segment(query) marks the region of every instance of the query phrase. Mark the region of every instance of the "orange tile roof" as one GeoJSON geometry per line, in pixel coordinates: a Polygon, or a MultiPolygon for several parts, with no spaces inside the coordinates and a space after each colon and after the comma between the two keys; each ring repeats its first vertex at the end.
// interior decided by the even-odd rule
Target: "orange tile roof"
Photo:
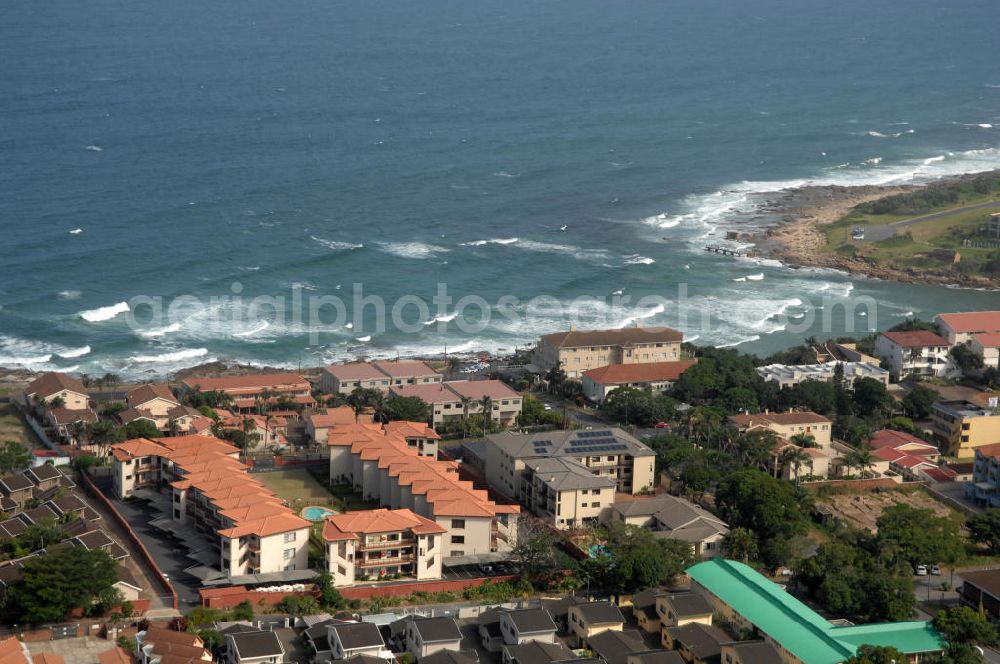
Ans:
{"type": "Polygon", "coordinates": [[[661,362],[630,364],[617,364],[601,367],[584,372],[584,376],[597,383],[602,385],[639,382],[675,381],[689,368],[697,364],[697,360],[682,360],[670,362],[661,362]]]}
{"type": "Polygon", "coordinates": [[[86,389],[80,381],[66,374],[55,372],[51,372],[42,375],[31,382],[25,389],[25,394],[30,395],[37,395],[43,398],[47,398],[52,395],[65,390],[72,391],[80,394],[87,395],[86,389]]]}
{"type": "Polygon", "coordinates": [[[939,314],[938,318],[954,331],[958,333],[993,332],[1000,332],[1000,311],[984,311],[982,312],[964,312],[939,314]]]}
{"type": "Polygon", "coordinates": [[[513,399],[519,399],[521,395],[499,380],[483,380],[477,381],[459,380],[446,383],[449,389],[461,396],[477,401],[487,396],[494,401],[513,399]]]}
{"type": "Polygon", "coordinates": [[[65,664],[65,659],[56,653],[46,652],[35,654],[32,658],[34,664],[65,664]]]}
{"type": "Polygon", "coordinates": [[[109,650],[103,652],[98,655],[99,664],[132,664],[134,661],[133,657],[119,646],[115,646],[109,650]]]}
{"type": "Polygon", "coordinates": [[[1000,443],[995,443],[993,444],[986,445],[975,447],[975,453],[989,459],[991,457],[1000,459],[1000,443]]]}
{"type": "Polygon", "coordinates": [[[280,392],[289,392],[310,390],[311,386],[306,379],[299,375],[291,373],[276,373],[272,374],[261,374],[208,378],[187,378],[182,383],[189,388],[197,388],[203,391],[211,391],[216,390],[226,392],[244,393],[259,392],[265,389],[280,392]]]}
{"type": "Polygon", "coordinates": [[[386,509],[377,509],[330,516],[326,518],[323,530],[323,537],[328,541],[335,541],[347,539],[358,539],[358,535],[391,532],[411,531],[418,535],[441,534],[447,532],[444,527],[407,509],[390,510],[386,509]]]}
{"type": "Polygon", "coordinates": [[[730,416],[729,420],[740,427],[748,427],[757,424],[764,426],[771,423],[781,426],[786,426],[825,423],[830,423],[829,419],[821,415],[807,411],[804,412],[764,413],[748,414],[742,414],[730,416]]]}
{"type": "Polygon", "coordinates": [[[129,404],[134,407],[141,405],[158,398],[168,401],[175,404],[180,404],[167,385],[160,383],[155,384],[148,384],[137,387],[127,393],[126,399],[129,404]]]}
{"type": "Polygon", "coordinates": [[[312,523],[286,509],[284,514],[274,514],[239,523],[232,528],[220,530],[219,534],[224,537],[233,538],[241,537],[252,534],[261,537],[265,537],[281,533],[308,528],[312,523]]]}
{"type": "Polygon", "coordinates": [[[8,637],[0,641],[0,664],[30,664],[30,661],[24,652],[21,642],[16,637],[8,637]]]}
{"type": "Polygon", "coordinates": [[[338,365],[330,365],[325,368],[327,372],[334,376],[339,380],[382,380],[387,379],[387,375],[379,370],[371,364],[366,362],[356,362],[338,365]]]}
{"type": "Polygon", "coordinates": [[[949,345],[947,340],[940,336],[932,332],[925,330],[915,330],[917,331],[897,332],[884,332],[882,335],[897,345],[903,348],[946,347],[949,345]]]}
{"type": "Polygon", "coordinates": [[[1000,333],[984,333],[980,334],[973,335],[974,340],[984,348],[995,348],[1000,347],[1000,333]]]}
{"type": "Polygon", "coordinates": [[[413,360],[399,360],[395,361],[376,361],[371,364],[385,374],[391,377],[396,378],[421,377],[439,375],[436,371],[423,361],[413,360]]]}
{"type": "Polygon", "coordinates": [[[352,424],[356,423],[356,416],[353,408],[346,406],[326,409],[323,411],[314,413],[307,418],[315,428],[326,428],[339,425],[352,424]]]}

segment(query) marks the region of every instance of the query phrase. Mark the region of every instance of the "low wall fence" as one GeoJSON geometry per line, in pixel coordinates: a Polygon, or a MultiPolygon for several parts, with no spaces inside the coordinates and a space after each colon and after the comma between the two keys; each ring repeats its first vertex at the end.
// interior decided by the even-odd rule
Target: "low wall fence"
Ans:
{"type": "Polygon", "coordinates": [[[513,582],[520,578],[518,575],[505,575],[486,578],[459,580],[422,581],[398,583],[374,586],[360,586],[337,588],[345,599],[352,599],[365,600],[381,596],[404,596],[419,592],[429,593],[461,591],[470,588],[478,587],[488,582],[496,583],[513,582]]]}
{"type": "Polygon", "coordinates": [[[45,446],[54,451],[62,453],[61,446],[54,443],[50,440],[43,427],[24,406],[18,399],[12,399],[11,401],[24,419],[33,432],[45,446]]]}
{"type": "Polygon", "coordinates": [[[812,491],[817,491],[826,488],[846,488],[864,491],[869,491],[881,488],[894,489],[904,486],[916,486],[927,483],[919,482],[908,482],[903,485],[890,478],[873,478],[869,479],[848,479],[826,480],[819,482],[804,482],[800,485],[805,489],[812,491]]]}
{"type": "Polygon", "coordinates": [[[106,508],[126,534],[131,542],[139,552],[154,577],[171,598],[173,609],[178,610],[179,602],[177,593],[141,540],[136,534],[128,522],[114,505],[94,483],[87,472],[81,473],[86,491],[106,508]]]}
{"type": "Polygon", "coordinates": [[[312,596],[318,598],[319,590],[285,591],[265,591],[248,589],[244,586],[233,586],[225,588],[199,590],[201,606],[206,608],[225,609],[232,608],[244,602],[249,602],[255,606],[261,606],[274,607],[286,598],[292,596],[312,596]]]}

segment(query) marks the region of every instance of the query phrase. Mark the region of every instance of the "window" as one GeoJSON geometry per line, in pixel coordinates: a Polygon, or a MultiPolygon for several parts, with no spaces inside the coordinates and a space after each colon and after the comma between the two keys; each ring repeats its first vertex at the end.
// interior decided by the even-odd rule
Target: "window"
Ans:
{"type": "Polygon", "coordinates": [[[599,502],[592,502],[590,506],[596,508],[601,506],[599,502]]]}
{"type": "Polygon", "coordinates": [[[465,519],[451,519],[451,529],[465,529],[465,519]]]}
{"type": "Polygon", "coordinates": [[[337,571],[339,575],[344,576],[342,575],[346,575],[346,569],[342,566],[338,565],[337,567],[337,571]]]}
{"type": "Polygon", "coordinates": [[[295,558],[295,551],[294,547],[289,549],[285,549],[283,553],[283,559],[288,560],[295,558]]]}
{"type": "Polygon", "coordinates": [[[451,538],[451,543],[454,544],[464,544],[464,536],[458,535],[453,535],[451,538]]]}
{"type": "Polygon", "coordinates": [[[435,557],[430,557],[427,561],[427,567],[430,568],[434,566],[435,564],[435,557]]]}
{"type": "Polygon", "coordinates": [[[297,532],[289,532],[285,533],[283,539],[284,543],[290,543],[296,541],[297,532]]]}
{"type": "Polygon", "coordinates": [[[460,550],[456,550],[452,552],[452,555],[457,556],[464,556],[464,551],[460,550]]]}

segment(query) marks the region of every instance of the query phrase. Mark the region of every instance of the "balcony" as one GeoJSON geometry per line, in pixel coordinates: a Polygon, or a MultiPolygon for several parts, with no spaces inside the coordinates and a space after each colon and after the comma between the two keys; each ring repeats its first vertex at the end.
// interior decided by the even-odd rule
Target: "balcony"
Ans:
{"type": "Polygon", "coordinates": [[[415,558],[412,554],[407,554],[394,557],[372,558],[365,560],[356,560],[355,565],[359,567],[376,567],[389,565],[414,563],[415,558]]]}
{"type": "Polygon", "coordinates": [[[375,550],[379,550],[387,548],[411,547],[416,544],[415,538],[410,537],[408,538],[393,540],[383,540],[373,543],[363,543],[360,548],[362,551],[375,550]]]}

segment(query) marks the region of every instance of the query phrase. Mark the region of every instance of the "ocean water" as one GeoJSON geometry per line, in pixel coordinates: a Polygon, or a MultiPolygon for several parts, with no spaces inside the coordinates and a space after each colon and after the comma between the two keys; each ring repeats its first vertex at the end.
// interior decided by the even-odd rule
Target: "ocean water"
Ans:
{"type": "Polygon", "coordinates": [[[855,184],[923,181],[950,174],[1000,167],[1000,76],[995,47],[1000,4],[993,0],[838,2],[660,0],[473,3],[449,0],[362,2],[132,2],[56,0],[46,4],[12,3],[0,24],[0,365],[159,375],[214,358],[290,366],[362,356],[510,349],[568,325],[676,324],[698,341],[765,353],[814,335],[828,336],[890,326],[908,315],[999,306],[998,293],[878,282],[842,274],[708,256],[701,248],[731,229],[749,230],[763,221],[758,194],[801,184],[855,184]],[[400,315],[380,326],[375,305],[355,306],[355,284],[400,315]],[[441,283],[453,300],[439,309],[431,300],[441,283]]]}

